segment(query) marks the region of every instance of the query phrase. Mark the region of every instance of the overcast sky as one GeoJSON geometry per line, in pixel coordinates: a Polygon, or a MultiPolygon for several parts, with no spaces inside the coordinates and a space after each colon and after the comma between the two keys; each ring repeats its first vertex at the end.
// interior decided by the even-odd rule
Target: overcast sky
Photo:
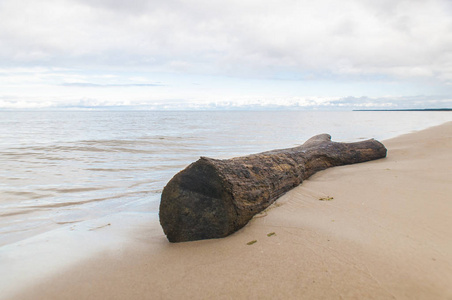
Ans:
{"type": "Polygon", "coordinates": [[[185,1],[163,0],[159,1],[131,0],[0,0],[0,108],[81,107],[132,106],[154,108],[186,108],[254,106],[297,106],[308,109],[351,108],[401,108],[452,107],[452,1],[448,0],[318,0],[312,1],[280,0],[237,0],[221,1],[205,0],[185,1]]]}

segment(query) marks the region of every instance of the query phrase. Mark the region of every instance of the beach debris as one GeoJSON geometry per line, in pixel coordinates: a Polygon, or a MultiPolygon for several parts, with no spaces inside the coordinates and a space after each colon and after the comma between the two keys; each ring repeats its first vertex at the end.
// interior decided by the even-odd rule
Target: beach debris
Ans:
{"type": "Polygon", "coordinates": [[[324,201],[330,201],[334,199],[333,197],[328,196],[326,197],[322,197],[317,200],[324,201]]]}
{"type": "Polygon", "coordinates": [[[252,245],[258,242],[256,241],[258,240],[253,240],[249,242],[248,241],[247,245],[252,245]]]}
{"type": "Polygon", "coordinates": [[[163,189],[159,212],[160,223],[167,237],[170,242],[181,242],[225,237],[245,226],[255,215],[263,211],[282,195],[315,173],[330,167],[369,161],[385,157],[387,152],[383,144],[373,139],[352,143],[340,143],[331,141],[331,136],[327,134],[321,134],[313,137],[300,146],[287,149],[276,150],[240,157],[222,160],[202,157],[174,176],[163,189]]]}
{"type": "Polygon", "coordinates": [[[93,231],[96,230],[109,226],[111,226],[111,223],[110,223],[103,225],[99,226],[89,229],[89,231],[93,231]]]}
{"type": "Polygon", "coordinates": [[[274,232],[270,232],[272,233],[268,233],[267,236],[270,237],[276,235],[276,233],[274,232]]]}

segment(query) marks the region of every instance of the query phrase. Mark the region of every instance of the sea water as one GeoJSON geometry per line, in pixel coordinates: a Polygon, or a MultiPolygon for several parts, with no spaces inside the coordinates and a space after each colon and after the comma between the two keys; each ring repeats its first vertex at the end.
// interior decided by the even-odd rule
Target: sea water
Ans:
{"type": "Polygon", "coordinates": [[[298,146],[315,134],[329,133],[335,141],[349,142],[372,138],[381,140],[443,123],[452,120],[452,112],[317,112],[295,111],[77,111],[18,111],[12,112],[0,112],[0,246],[19,241],[43,232],[119,212],[144,212],[157,213],[161,193],[163,188],[173,175],[201,156],[216,158],[227,158],[270,150],[298,146]]]}

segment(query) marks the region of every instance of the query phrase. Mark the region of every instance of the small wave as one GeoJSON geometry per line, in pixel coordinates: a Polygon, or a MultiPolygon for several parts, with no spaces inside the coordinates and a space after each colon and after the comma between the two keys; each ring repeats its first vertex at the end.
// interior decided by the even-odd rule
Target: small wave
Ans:
{"type": "Polygon", "coordinates": [[[113,199],[109,197],[105,197],[107,198],[100,198],[81,201],[65,202],[60,202],[48,204],[35,205],[27,206],[23,207],[26,209],[43,209],[60,208],[70,206],[74,206],[81,205],[94,202],[100,202],[111,199],[113,199]]]}
{"type": "Polygon", "coordinates": [[[116,139],[104,140],[98,139],[100,140],[83,140],[77,143],[84,145],[89,145],[87,146],[96,145],[111,146],[115,147],[117,146],[132,145],[146,145],[149,143],[140,141],[135,140],[123,139],[116,139]]]}
{"type": "Polygon", "coordinates": [[[154,180],[144,180],[142,181],[136,182],[128,186],[130,187],[127,188],[132,189],[133,189],[139,186],[145,185],[149,185],[154,184],[158,181],[154,180]]]}
{"type": "Polygon", "coordinates": [[[0,152],[0,156],[4,156],[9,158],[10,159],[17,159],[25,157],[33,156],[37,154],[36,152],[23,152],[23,148],[12,148],[13,151],[8,151],[0,152]]]}
{"type": "Polygon", "coordinates": [[[105,187],[88,187],[84,188],[49,188],[41,189],[39,190],[46,191],[51,191],[61,193],[74,193],[87,192],[101,190],[105,189],[105,187]]]}
{"type": "Polygon", "coordinates": [[[98,202],[103,202],[108,200],[112,200],[116,199],[129,197],[134,196],[141,194],[146,194],[154,191],[138,191],[136,192],[132,192],[119,194],[115,196],[91,199],[78,201],[64,202],[48,203],[37,205],[35,205],[23,206],[24,209],[44,209],[61,208],[71,206],[76,206],[81,205],[98,202]]]}
{"type": "Polygon", "coordinates": [[[19,215],[28,214],[34,212],[42,210],[40,209],[35,209],[33,210],[21,210],[5,213],[0,213],[0,217],[7,217],[19,215]]]}
{"type": "Polygon", "coordinates": [[[34,192],[16,191],[3,191],[2,193],[8,194],[10,195],[24,197],[28,199],[33,199],[31,200],[39,199],[51,196],[53,195],[47,194],[39,194],[34,192]]]}
{"type": "Polygon", "coordinates": [[[88,168],[84,170],[90,171],[101,172],[123,172],[134,171],[134,172],[138,169],[130,169],[112,168],[88,168]]]}

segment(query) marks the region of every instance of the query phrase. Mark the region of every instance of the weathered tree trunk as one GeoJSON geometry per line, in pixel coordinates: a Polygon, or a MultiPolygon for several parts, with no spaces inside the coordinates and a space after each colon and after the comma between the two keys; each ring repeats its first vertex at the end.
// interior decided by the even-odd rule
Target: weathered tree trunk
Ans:
{"type": "Polygon", "coordinates": [[[220,160],[202,157],[174,176],[163,190],[159,212],[160,222],[167,237],[170,242],[180,242],[224,237],[236,231],[246,225],[253,216],[266,208],[282,195],[318,171],[331,167],[368,161],[385,157],[387,151],[383,144],[373,139],[354,143],[342,143],[332,142],[329,134],[321,134],[313,137],[301,146],[293,148],[272,151],[224,160],[220,160]]]}

